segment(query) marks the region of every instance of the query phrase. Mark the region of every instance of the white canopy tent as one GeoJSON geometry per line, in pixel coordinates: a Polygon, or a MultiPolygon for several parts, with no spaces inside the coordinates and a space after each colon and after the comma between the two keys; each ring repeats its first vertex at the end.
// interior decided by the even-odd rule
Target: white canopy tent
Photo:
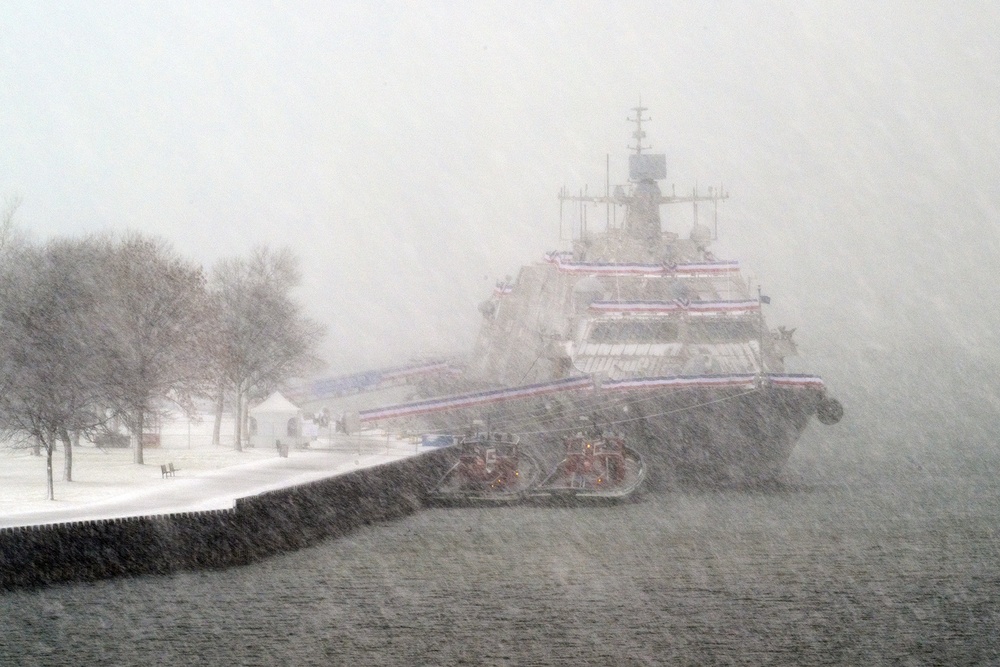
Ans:
{"type": "Polygon", "coordinates": [[[282,445],[297,446],[307,444],[309,438],[302,436],[302,427],[301,410],[279,392],[275,391],[266,400],[249,410],[249,415],[251,419],[250,438],[250,446],[265,447],[274,447],[279,440],[282,445]]]}

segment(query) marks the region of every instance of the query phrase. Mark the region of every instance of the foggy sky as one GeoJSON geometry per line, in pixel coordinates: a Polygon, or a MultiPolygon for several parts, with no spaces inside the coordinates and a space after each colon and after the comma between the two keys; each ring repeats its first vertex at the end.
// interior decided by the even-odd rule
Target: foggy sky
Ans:
{"type": "MultiPolygon", "coordinates": [[[[771,300],[769,324],[796,327],[802,355],[791,370],[815,373],[865,399],[878,395],[881,382],[919,394],[962,391],[964,372],[989,380],[999,368],[1000,313],[994,267],[1000,264],[997,113],[1000,105],[1000,11],[990,3],[890,2],[863,7],[851,2],[547,3],[296,3],[289,9],[266,3],[80,3],[7,1],[0,7],[0,198],[23,196],[17,222],[37,238],[125,228],[158,234],[204,265],[262,244],[288,245],[302,258],[305,283],[301,291],[311,315],[330,326],[325,352],[333,371],[349,371],[424,355],[468,351],[479,323],[476,307],[497,280],[559,244],[558,188],[603,190],[605,154],[611,153],[611,183],[624,182],[631,127],[624,120],[639,99],[650,109],[647,142],[667,155],[668,179],[680,192],[723,182],[733,197],[720,211],[721,257],[740,259],[771,300]]],[[[669,216],[666,228],[686,234],[690,210],[669,216]]],[[[995,380],[977,400],[996,409],[995,380]]]]}

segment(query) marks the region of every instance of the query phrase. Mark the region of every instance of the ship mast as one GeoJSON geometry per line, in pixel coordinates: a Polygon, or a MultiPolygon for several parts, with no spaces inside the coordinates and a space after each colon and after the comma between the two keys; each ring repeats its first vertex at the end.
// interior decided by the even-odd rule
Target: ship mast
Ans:
{"type": "Polygon", "coordinates": [[[636,147],[628,146],[629,150],[634,150],[636,155],[641,155],[643,150],[651,148],[650,146],[642,146],[642,141],[646,135],[642,128],[643,121],[651,121],[651,118],[642,119],[642,113],[649,109],[641,106],[641,97],[638,105],[632,109],[637,117],[625,119],[629,122],[634,122],[636,125],[636,129],[633,133],[633,136],[636,140],[636,147]]]}
{"type": "Polygon", "coordinates": [[[673,189],[668,196],[660,192],[657,182],[666,179],[666,169],[665,154],[643,153],[652,147],[643,143],[646,136],[642,123],[652,121],[642,114],[649,109],[643,106],[640,99],[638,106],[632,108],[634,116],[625,119],[636,126],[632,134],[636,144],[627,148],[633,152],[629,161],[629,180],[634,184],[629,195],[623,195],[619,186],[613,196],[610,192],[610,183],[606,176],[606,190],[604,196],[590,196],[584,192],[572,196],[565,187],[560,190],[558,197],[560,201],[560,239],[562,235],[562,204],[568,201],[580,203],[581,231],[585,237],[584,217],[586,203],[626,206],[625,231],[635,237],[653,241],[661,236],[658,206],[667,204],[692,203],[697,216],[697,202],[712,202],[717,212],[718,202],[727,199],[730,194],[722,187],[709,189],[707,195],[701,195],[695,187],[688,196],[677,196],[673,189]]]}

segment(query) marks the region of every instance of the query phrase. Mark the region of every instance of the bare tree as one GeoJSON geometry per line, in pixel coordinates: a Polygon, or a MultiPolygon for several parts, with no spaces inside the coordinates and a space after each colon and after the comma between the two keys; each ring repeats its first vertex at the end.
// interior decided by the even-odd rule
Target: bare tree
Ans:
{"type": "Polygon", "coordinates": [[[8,199],[2,211],[0,211],[0,254],[10,249],[18,240],[14,223],[15,215],[23,200],[20,195],[14,195],[8,199]]]}
{"type": "MultiPolygon", "coordinates": [[[[31,446],[39,445],[46,452],[47,498],[54,499],[52,459],[59,438],[69,443],[69,434],[92,430],[105,421],[105,395],[102,383],[101,350],[107,342],[107,334],[95,316],[102,289],[94,268],[100,261],[101,245],[91,238],[83,241],[53,241],[40,248],[25,246],[7,258],[0,270],[0,422],[7,431],[19,435],[31,446]]],[[[67,477],[71,480],[71,459],[67,457],[67,477]]]]}
{"type": "MultiPolygon", "coordinates": [[[[248,259],[237,258],[220,261],[213,269],[211,286],[217,309],[217,330],[215,354],[219,364],[219,401],[216,407],[222,405],[222,390],[231,391],[234,400],[236,417],[235,446],[237,450],[242,449],[243,431],[248,403],[251,398],[271,391],[282,382],[321,364],[314,351],[323,334],[322,327],[303,315],[301,307],[292,295],[301,280],[296,257],[286,249],[276,251],[261,247],[254,250],[248,259]]],[[[219,409],[216,416],[216,425],[221,417],[219,409]]]]}
{"type": "Polygon", "coordinates": [[[102,302],[103,319],[114,333],[115,342],[105,361],[105,381],[111,403],[123,418],[132,436],[135,463],[143,464],[143,435],[148,417],[156,412],[165,401],[191,412],[193,395],[204,392],[209,377],[206,360],[211,322],[204,276],[200,267],[180,257],[162,240],[130,233],[108,255],[103,271],[107,281],[108,295],[102,302]]]}

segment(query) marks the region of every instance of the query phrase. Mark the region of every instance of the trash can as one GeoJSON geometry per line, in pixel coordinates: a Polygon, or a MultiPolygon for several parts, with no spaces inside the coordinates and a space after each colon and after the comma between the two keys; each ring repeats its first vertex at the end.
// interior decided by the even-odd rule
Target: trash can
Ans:
{"type": "Polygon", "coordinates": [[[289,450],[289,446],[286,444],[282,444],[279,439],[276,442],[276,447],[280,457],[284,458],[288,457],[289,450]]]}

